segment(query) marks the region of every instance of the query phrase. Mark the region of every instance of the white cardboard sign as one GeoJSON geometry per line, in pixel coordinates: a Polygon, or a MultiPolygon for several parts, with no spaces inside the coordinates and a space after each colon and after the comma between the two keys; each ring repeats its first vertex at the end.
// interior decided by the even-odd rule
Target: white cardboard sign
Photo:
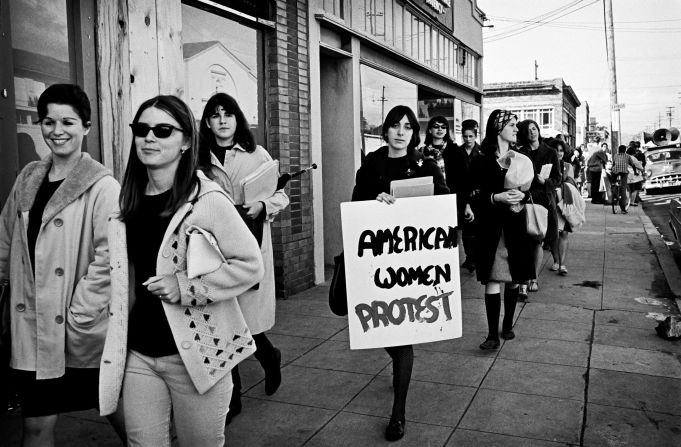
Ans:
{"type": "Polygon", "coordinates": [[[341,204],[342,233],[344,246],[350,341],[351,350],[424,343],[462,337],[461,303],[457,237],[457,211],[455,195],[440,195],[427,197],[400,198],[392,206],[376,201],[347,202],[341,204]]]}

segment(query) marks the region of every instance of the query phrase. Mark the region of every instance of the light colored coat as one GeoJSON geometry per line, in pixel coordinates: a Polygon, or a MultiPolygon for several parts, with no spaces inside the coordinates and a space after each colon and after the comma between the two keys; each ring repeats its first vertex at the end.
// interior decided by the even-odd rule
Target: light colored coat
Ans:
{"type": "MultiPolygon", "coordinates": [[[[199,173],[200,187],[198,195],[194,193],[190,199],[175,212],[165,232],[157,258],[156,267],[157,275],[174,274],[179,284],[181,299],[177,304],[163,303],[165,314],[184,365],[198,392],[203,394],[231,371],[230,359],[241,356],[246,344],[250,354],[255,346],[242,319],[240,328],[234,321],[240,310],[235,297],[260,281],[264,270],[257,242],[220,186],[199,173]],[[187,230],[193,224],[213,234],[226,261],[214,272],[189,279],[186,272],[187,230]]],[[[134,281],[129,272],[125,224],[114,216],[109,223],[109,237],[111,257],[111,284],[112,290],[110,322],[100,368],[100,411],[102,415],[112,414],[116,409],[122,385],[126,362],[129,312],[134,304],[134,281]]]]}
{"type": "MultiPolygon", "coordinates": [[[[259,334],[272,328],[275,323],[275,282],[271,228],[271,223],[276,215],[288,206],[290,200],[282,188],[277,191],[269,198],[263,201],[265,207],[266,217],[263,230],[263,238],[261,246],[261,252],[265,267],[265,275],[257,290],[249,290],[239,296],[239,303],[249,328],[253,334],[259,334]]],[[[254,152],[248,153],[238,144],[226,154],[224,167],[212,153],[211,160],[214,167],[212,171],[216,180],[233,200],[235,204],[240,205],[244,204],[243,189],[239,186],[242,179],[250,174],[258,168],[265,162],[272,160],[270,155],[262,146],[257,146],[254,152]]]]}
{"type": "Polygon", "coordinates": [[[11,324],[12,354],[10,364],[12,368],[37,372],[36,379],[49,379],[63,376],[66,367],[83,368],[98,368],[108,321],[108,307],[110,296],[109,254],[106,234],[107,218],[116,209],[120,187],[106,168],[83,153],[80,160],[51,197],[44,210],[35,248],[35,278],[32,270],[27,239],[28,217],[37,193],[52,164],[51,155],[40,161],[30,163],[20,173],[0,216],[0,279],[9,279],[11,287],[11,324]]]}

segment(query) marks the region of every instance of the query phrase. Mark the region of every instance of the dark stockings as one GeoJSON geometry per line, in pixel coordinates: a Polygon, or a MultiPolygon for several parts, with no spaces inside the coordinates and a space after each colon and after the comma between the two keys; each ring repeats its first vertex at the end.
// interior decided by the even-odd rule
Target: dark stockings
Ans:
{"type": "MultiPolygon", "coordinates": [[[[496,293],[492,294],[485,294],[485,306],[488,325],[488,335],[487,339],[499,340],[498,328],[501,303],[500,293],[496,293]]],[[[516,294],[516,300],[517,298],[517,292],[516,294]]]]}
{"type": "Polygon", "coordinates": [[[397,346],[384,348],[390,356],[393,363],[393,378],[394,400],[392,411],[392,418],[404,422],[405,418],[405,412],[407,395],[413,366],[413,361],[414,357],[412,344],[403,346],[397,346]]]}
{"type": "Polygon", "coordinates": [[[504,332],[512,330],[513,325],[513,320],[517,302],[518,300],[519,287],[512,288],[507,284],[504,291],[504,311],[505,313],[502,325],[502,329],[504,332]]]}
{"type": "MultiPolygon", "coordinates": [[[[264,369],[267,368],[275,357],[275,352],[274,347],[264,332],[258,334],[252,335],[256,346],[256,351],[254,355],[264,369]]],[[[241,382],[238,365],[231,370],[233,385],[233,389],[230,407],[232,407],[236,400],[240,402],[241,390],[241,382]]]]}

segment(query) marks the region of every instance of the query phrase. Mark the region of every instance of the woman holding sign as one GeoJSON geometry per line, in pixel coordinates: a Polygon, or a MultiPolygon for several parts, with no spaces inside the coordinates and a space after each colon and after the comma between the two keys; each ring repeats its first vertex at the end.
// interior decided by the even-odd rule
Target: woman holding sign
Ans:
{"type": "Polygon", "coordinates": [[[524,193],[517,189],[505,189],[505,177],[508,170],[501,166],[498,160],[512,150],[518,130],[516,126],[517,116],[508,111],[498,109],[493,111],[488,120],[484,139],[481,145],[482,155],[473,160],[473,200],[477,231],[478,249],[476,262],[477,278],[485,287],[485,305],[488,324],[488,337],[479,347],[484,350],[496,349],[500,346],[498,326],[501,304],[501,285],[505,283],[504,292],[504,315],[501,337],[507,340],[513,339],[515,335],[512,330],[515,310],[518,297],[518,285],[534,277],[533,251],[534,244],[527,232],[524,209],[519,209],[520,205],[529,199],[529,193],[524,193]]]}
{"type": "MultiPolygon", "coordinates": [[[[412,178],[433,176],[435,194],[448,194],[449,190],[439,166],[433,159],[426,159],[416,148],[420,142],[419,131],[420,127],[414,112],[407,106],[399,105],[390,110],[382,126],[382,136],[387,145],[368,154],[356,175],[356,182],[352,197],[352,201],[376,200],[385,204],[393,204],[396,198],[389,194],[391,181],[412,178]]],[[[389,441],[395,441],[404,437],[406,400],[412,371],[414,355],[412,345],[385,347],[393,362],[393,379],[394,399],[391,417],[384,436],[389,441]]]]}
{"type": "MultiPolygon", "coordinates": [[[[234,201],[241,216],[258,240],[266,269],[264,280],[237,298],[257,348],[255,356],[265,371],[265,393],[270,396],[276,392],[281,382],[281,351],[272,345],[265,332],[275,325],[275,285],[273,253],[270,224],[276,215],[288,206],[290,200],[282,188],[261,202],[245,203],[241,181],[273,158],[263,147],[256,145],[245,116],[234,98],[224,93],[217,93],[209,99],[204,109],[200,124],[199,168],[210,178],[220,184],[234,201]]],[[[231,370],[234,387],[227,423],[241,412],[241,382],[237,366],[231,370]]]]}

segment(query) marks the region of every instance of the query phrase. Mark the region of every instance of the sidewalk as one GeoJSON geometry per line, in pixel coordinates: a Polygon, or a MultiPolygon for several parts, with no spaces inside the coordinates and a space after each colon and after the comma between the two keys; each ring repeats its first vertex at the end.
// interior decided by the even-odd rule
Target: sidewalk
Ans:
{"type": "MultiPolygon", "coordinates": [[[[529,295],[528,303],[518,305],[514,340],[504,342],[498,351],[490,353],[477,349],[487,333],[482,287],[468,271],[461,272],[464,338],[416,346],[414,368],[408,402],[406,436],[395,445],[422,446],[676,446],[681,445],[681,341],[668,342],[656,336],[653,315],[678,312],[656,250],[660,247],[641,208],[632,208],[628,215],[612,215],[609,207],[588,204],[587,224],[580,232],[570,235],[569,276],[563,277],[547,270],[551,262],[548,252],[539,279],[540,291],[529,295]]],[[[328,287],[320,286],[278,303],[277,325],[268,333],[283,355],[283,384],[271,398],[264,394],[263,373],[256,360],[245,360],[240,368],[244,384],[243,411],[227,429],[228,446],[362,446],[389,445],[382,437],[392,403],[390,360],[383,350],[349,351],[346,319],[333,316],[327,306],[328,287]]],[[[81,446],[120,446],[111,428],[92,411],[62,417],[58,429],[58,445],[81,446]]],[[[1,445],[16,445],[19,429],[17,418],[0,419],[1,445]]]]}

